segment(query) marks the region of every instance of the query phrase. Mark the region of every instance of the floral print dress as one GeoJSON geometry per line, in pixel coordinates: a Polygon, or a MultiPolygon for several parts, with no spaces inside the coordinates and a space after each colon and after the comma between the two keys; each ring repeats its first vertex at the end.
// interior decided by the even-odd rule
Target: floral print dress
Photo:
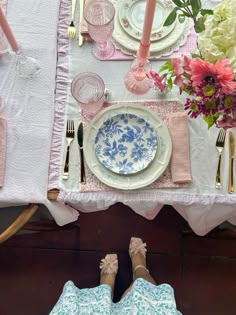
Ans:
{"type": "Polygon", "coordinates": [[[111,288],[107,285],[102,285],[89,289],[78,289],[72,281],[68,281],[65,285],[62,293],[57,303],[49,315],[130,315],[182,315],[176,308],[173,288],[168,284],[154,285],[140,278],[135,280],[131,289],[119,302],[113,304],[111,297],[111,288]]]}

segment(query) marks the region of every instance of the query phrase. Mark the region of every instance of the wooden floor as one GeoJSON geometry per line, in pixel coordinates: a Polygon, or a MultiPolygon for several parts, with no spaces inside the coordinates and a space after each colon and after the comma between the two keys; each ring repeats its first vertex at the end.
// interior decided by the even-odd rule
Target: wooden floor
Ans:
{"type": "Polygon", "coordinates": [[[235,303],[236,299],[236,240],[230,238],[227,234],[214,232],[205,237],[199,237],[189,232],[189,228],[185,221],[170,207],[164,207],[156,219],[149,221],[136,214],[127,207],[117,204],[107,211],[103,211],[87,214],[81,214],[77,223],[68,226],[60,230],[39,232],[31,234],[17,235],[0,246],[0,315],[46,315],[56,302],[60,294],[64,283],[70,279],[80,288],[97,286],[99,278],[99,260],[108,252],[118,252],[119,264],[119,269],[116,286],[115,301],[119,299],[122,293],[129,285],[132,278],[130,260],[127,252],[130,236],[139,236],[148,243],[147,261],[149,270],[157,281],[170,283],[174,287],[178,308],[185,315],[236,315],[235,303]]]}

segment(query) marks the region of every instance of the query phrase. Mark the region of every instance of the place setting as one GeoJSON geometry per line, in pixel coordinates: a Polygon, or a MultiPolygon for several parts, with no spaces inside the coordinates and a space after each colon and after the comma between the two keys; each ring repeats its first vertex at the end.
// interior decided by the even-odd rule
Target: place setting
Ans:
{"type": "Polygon", "coordinates": [[[105,98],[105,85],[101,77],[94,73],[79,73],[71,83],[71,93],[81,109],[81,120],[76,119],[68,120],[65,133],[66,137],[66,144],[64,154],[64,168],[62,179],[66,185],[70,185],[72,175],[72,186],[76,181],[80,191],[107,191],[116,189],[123,190],[133,190],[145,187],[150,188],[175,188],[187,186],[191,181],[191,173],[189,153],[188,125],[186,114],[182,112],[182,102],[178,100],[128,101],[113,102],[105,98]],[[70,165],[70,155],[74,156],[72,165],[70,165]],[[70,150],[71,141],[76,142],[70,150]],[[185,160],[184,166],[181,159],[185,160]]]}
{"type": "MultiPolygon", "coordinates": [[[[103,55],[93,54],[98,60],[131,60],[136,57],[137,52],[141,38],[145,17],[146,1],[142,0],[132,0],[126,1],[114,0],[108,1],[104,0],[96,2],[85,1],[80,8],[83,12],[83,17],[80,10],[78,39],[81,43],[81,38],[87,41],[95,41],[96,45],[93,45],[92,52],[94,53],[94,47],[103,47],[103,55]],[[96,7],[96,20],[91,12],[96,7]],[[99,20],[97,14],[99,10],[101,15],[99,20]],[[106,23],[102,18],[106,16],[106,23]]],[[[165,20],[175,6],[173,2],[168,0],[157,0],[154,10],[153,26],[150,38],[151,43],[150,50],[150,59],[162,58],[167,59],[179,56],[183,53],[189,54],[195,50],[195,45],[196,39],[194,30],[192,28],[191,20],[187,19],[181,22],[177,18],[174,23],[168,26],[164,26],[165,20]]]]}

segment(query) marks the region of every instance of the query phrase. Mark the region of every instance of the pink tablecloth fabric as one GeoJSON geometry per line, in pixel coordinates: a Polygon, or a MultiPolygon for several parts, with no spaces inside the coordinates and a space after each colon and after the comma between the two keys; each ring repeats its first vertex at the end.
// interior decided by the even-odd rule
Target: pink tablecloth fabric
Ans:
{"type": "MultiPolygon", "coordinates": [[[[135,101],[127,102],[113,102],[108,105],[113,105],[123,103],[137,104],[141,106],[143,104],[155,112],[166,122],[168,127],[172,130],[176,130],[176,134],[171,133],[172,143],[174,149],[172,152],[174,161],[178,160],[178,164],[169,165],[161,177],[147,187],[147,189],[164,188],[177,188],[186,186],[191,180],[191,172],[189,156],[189,149],[188,126],[186,118],[183,123],[183,117],[187,118],[184,112],[182,114],[183,108],[182,102],[178,100],[156,100],[152,101],[145,101],[139,102],[135,101]],[[172,177],[172,173],[175,177],[174,181],[172,177]],[[168,119],[172,116],[172,120],[168,119]],[[185,168],[187,164],[189,167],[185,168]],[[182,164],[180,161],[182,158],[182,164]]],[[[115,189],[103,184],[103,183],[93,175],[89,168],[86,165],[86,184],[81,186],[81,191],[85,192],[92,191],[110,191],[115,189]]],[[[91,121],[91,117],[83,113],[83,121],[85,126],[91,121]]]]}

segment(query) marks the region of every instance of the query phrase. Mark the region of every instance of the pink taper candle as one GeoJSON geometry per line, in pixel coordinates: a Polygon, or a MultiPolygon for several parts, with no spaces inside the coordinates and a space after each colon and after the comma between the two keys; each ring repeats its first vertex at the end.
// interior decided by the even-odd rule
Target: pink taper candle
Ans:
{"type": "Polygon", "coordinates": [[[3,12],[1,6],[0,8],[0,25],[8,41],[11,46],[13,51],[16,52],[20,50],[18,43],[17,43],[9,25],[3,12]]]}
{"type": "Polygon", "coordinates": [[[153,19],[154,17],[156,4],[157,0],[146,0],[146,5],[144,21],[143,30],[142,36],[138,53],[138,55],[140,58],[144,58],[144,59],[148,57],[149,51],[150,41],[150,37],[152,29],[153,19]]]}

